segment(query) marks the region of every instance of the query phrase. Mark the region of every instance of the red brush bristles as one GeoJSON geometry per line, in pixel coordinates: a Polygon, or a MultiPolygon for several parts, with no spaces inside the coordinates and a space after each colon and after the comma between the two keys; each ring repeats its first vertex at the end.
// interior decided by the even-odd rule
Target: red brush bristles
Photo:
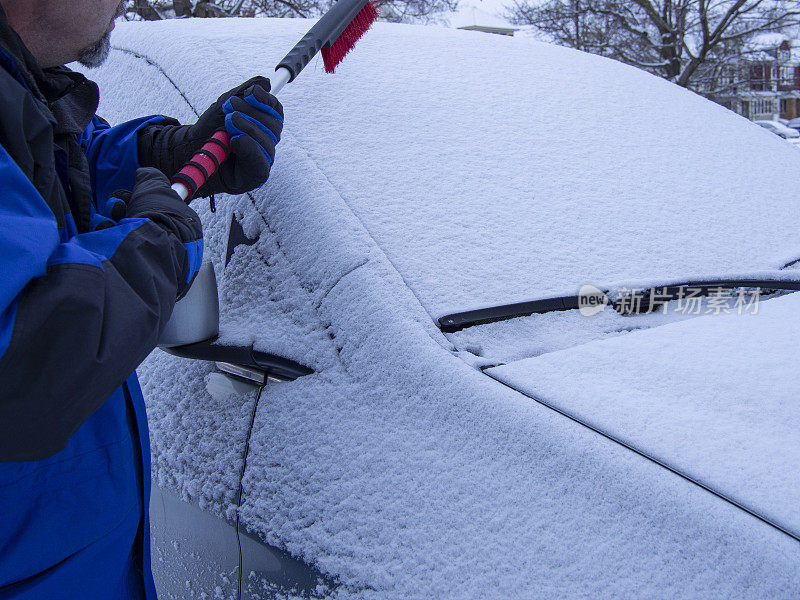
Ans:
{"type": "Polygon", "coordinates": [[[321,53],[323,60],[324,68],[327,73],[333,73],[336,67],[378,17],[378,12],[374,5],[369,0],[333,44],[328,48],[322,48],[321,53]]]}

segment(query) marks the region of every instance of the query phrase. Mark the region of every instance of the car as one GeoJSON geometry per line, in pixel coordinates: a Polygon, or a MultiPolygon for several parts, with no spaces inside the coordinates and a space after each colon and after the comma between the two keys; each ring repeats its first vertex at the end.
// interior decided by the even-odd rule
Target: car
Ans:
{"type": "Polygon", "coordinates": [[[755,123],[788,141],[792,145],[797,148],[800,148],[800,130],[792,127],[779,121],[761,120],[757,120],[755,123]]]}
{"type": "MultiPolygon", "coordinates": [[[[483,33],[378,22],[331,76],[315,61],[279,94],[287,119],[269,181],[253,193],[192,202],[204,221],[207,258],[214,261],[219,288],[220,333],[203,361],[187,350],[155,350],[139,369],[148,409],[152,456],[152,556],[157,585],[163,598],[529,599],[534,598],[797,598],[800,588],[800,412],[796,341],[800,335],[800,198],[800,154],[731,111],[657,77],[608,59],[535,41],[483,33]]],[[[222,92],[257,74],[267,74],[309,27],[307,19],[167,20],[117,25],[106,66],[86,73],[101,86],[100,114],[113,123],[148,114],[167,114],[189,123],[222,92]]]]}
{"type": "Polygon", "coordinates": [[[757,120],[755,123],[777,135],[785,139],[789,139],[800,138],[800,131],[787,125],[777,121],[763,120],[757,120]]]}
{"type": "Polygon", "coordinates": [[[796,118],[788,121],[786,124],[789,127],[796,130],[800,129],[800,118],[796,118]]]}

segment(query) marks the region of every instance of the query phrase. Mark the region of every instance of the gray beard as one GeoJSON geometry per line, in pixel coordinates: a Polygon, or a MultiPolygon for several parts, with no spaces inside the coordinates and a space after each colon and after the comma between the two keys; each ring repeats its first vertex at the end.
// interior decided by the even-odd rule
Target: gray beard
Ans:
{"type": "Polygon", "coordinates": [[[81,51],[77,59],[78,62],[86,67],[93,68],[101,66],[107,58],[110,52],[110,31],[107,31],[101,39],[81,51]]]}

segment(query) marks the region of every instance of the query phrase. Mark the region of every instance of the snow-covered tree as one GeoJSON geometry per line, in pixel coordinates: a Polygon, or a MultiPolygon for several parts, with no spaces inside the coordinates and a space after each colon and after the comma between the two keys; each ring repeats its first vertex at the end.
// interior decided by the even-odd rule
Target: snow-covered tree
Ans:
{"type": "MultiPolygon", "coordinates": [[[[197,17],[259,16],[278,17],[315,17],[320,15],[332,4],[332,0],[132,0],[126,17],[134,19],[157,20],[166,18],[197,17]]],[[[424,21],[444,11],[455,10],[458,0],[373,0],[383,20],[398,22],[424,21]]]]}
{"type": "Polygon", "coordinates": [[[508,10],[508,16],[516,24],[532,26],[545,34],[556,43],[610,57],[645,69],[685,87],[705,91],[713,87],[722,67],[742,53],[746,41],[759,33],[782,30],[800,24],[800,1],[792,0],[517,0],[508,10]]]}

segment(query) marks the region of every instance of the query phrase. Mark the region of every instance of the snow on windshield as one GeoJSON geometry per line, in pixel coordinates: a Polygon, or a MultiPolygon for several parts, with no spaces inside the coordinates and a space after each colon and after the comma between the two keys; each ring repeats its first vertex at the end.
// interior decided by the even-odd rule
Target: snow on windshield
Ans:
{"type": "MultiPolygon", "coordinates": [[[[778,268],[800,255],[800,214],[795,203],[800,154],[780,139],[716,104],[643,72],[606,59],[529,40],[433,28],[379,24],[331,77],[314,63],[280,94],[286,110],[286,135],[307,156],[388,257],[431,316],[492,305],[574,293],[584,282],[603,286],[635,280],[711,277],[778,268]]],[[[126,26],[115,37],[115,43],[144,50],[164,67],[197,106],[204,106],[220,92],[254,74],[268,73],[306,27],[304,21],[292,20],[278,28],[261,21],[238,25],[235,39],[213,23],[198,23],[165,40],[151,27],[149,35],[136,38],[126,26]],[[214,48],[194,67],[195,48],[214,48]]]]}

